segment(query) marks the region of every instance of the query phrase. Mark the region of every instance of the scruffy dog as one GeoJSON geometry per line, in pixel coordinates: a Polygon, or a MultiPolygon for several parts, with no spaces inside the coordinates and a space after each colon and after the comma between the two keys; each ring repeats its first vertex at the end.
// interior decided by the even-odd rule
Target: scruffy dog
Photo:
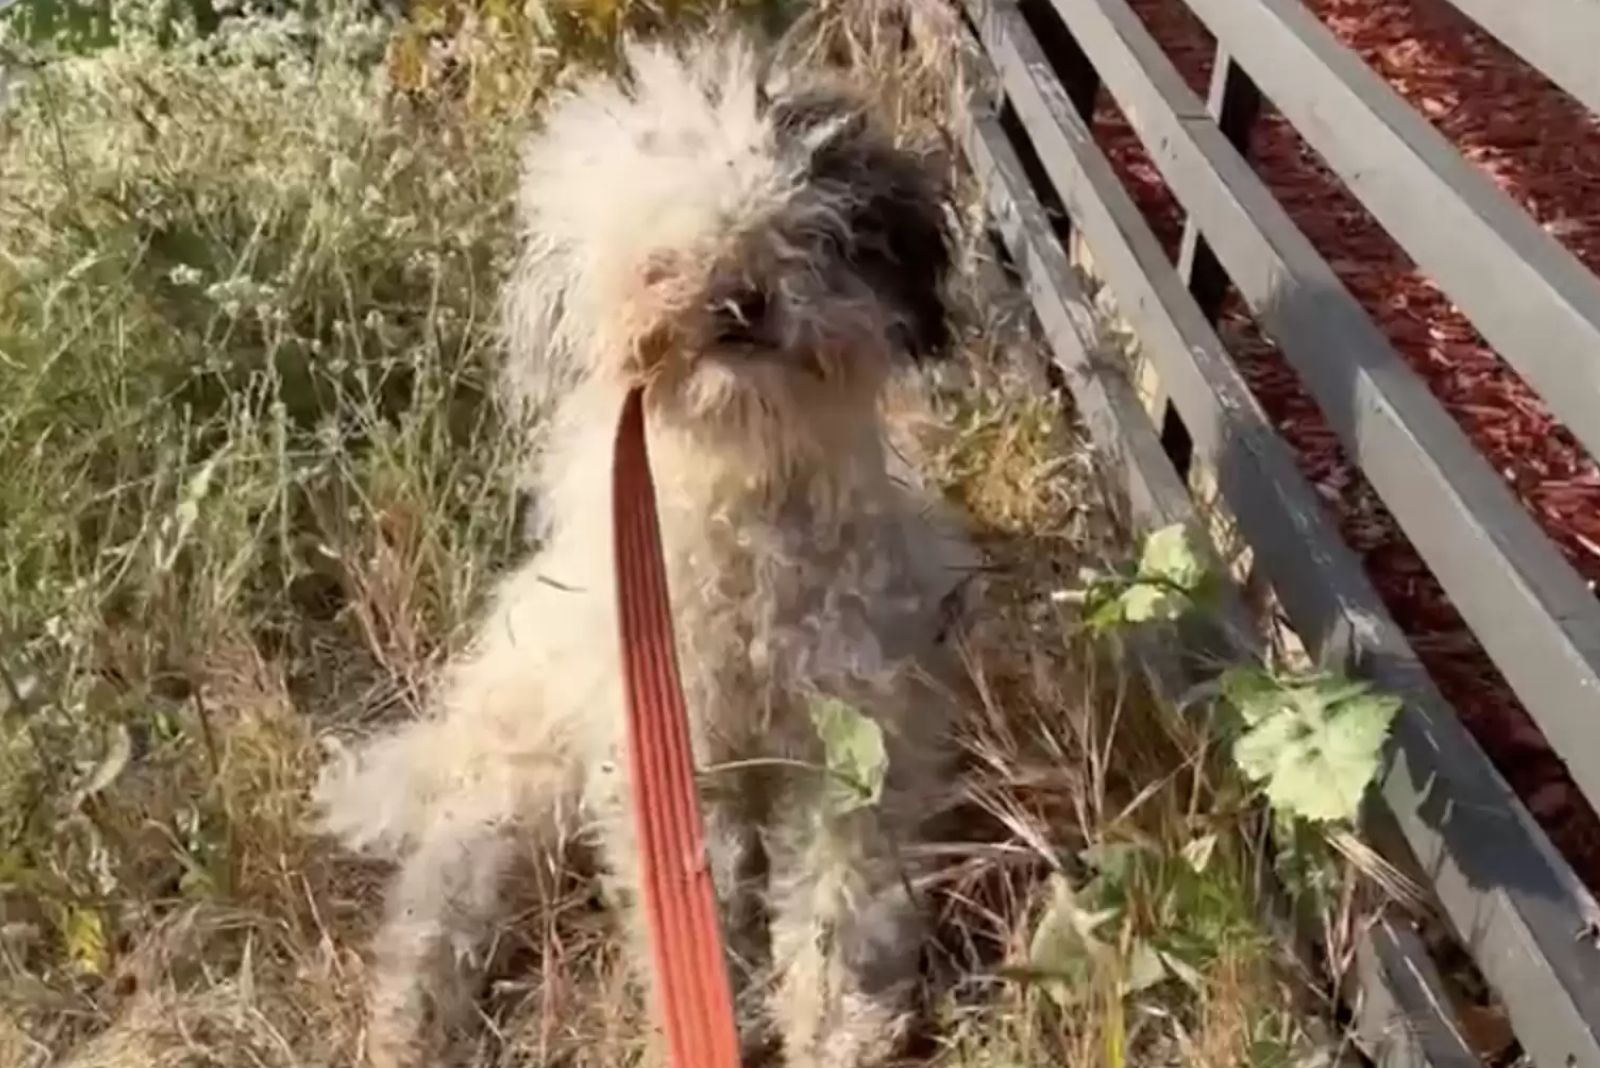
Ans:
{"type": "Polygon", "coordinates": [[[503,384],[514,407],[546,413],[547,439],[533,480],[543,519],[539,551],[504,581],[471,650],[447,673],[434,716],[404,726],[331,770],[318,791],[328,828],[354,847],[401,860],[379,946],[370,1053],[382,1065],[432,1062],[436,1043],[471,1005],[470,973],[497,918],[506,866],[518,850],[569,827],[598,835],[613,894],[642,938],[624,759],[624,718],[612,575],[609,488],[614,433],[624,391],[642,381],[667,567],[711,857],[747,1039],[770,1025],[789,1065],[843,1068],[882,1059],[905,1027],[922,948],[904,852],[945,790],[950,694],[938,603],[954,584],[941,535],[915,494],[891,476],[882,410],[885,386],[898,369],[948,348],[944,287],[952,258],[939,170],[893,143],[851,94],[759,56],[733,36],[683,49],[634,45],[621,79],[592,79],[556,101],[528,149],[519,197],[525,248],[508,290],[509,358],[503,384]],[[823,753],[810,711],[821,696],[844,700],[883,727],[890,763],[881,803],[845,814],[829,807],[823,753]]]}

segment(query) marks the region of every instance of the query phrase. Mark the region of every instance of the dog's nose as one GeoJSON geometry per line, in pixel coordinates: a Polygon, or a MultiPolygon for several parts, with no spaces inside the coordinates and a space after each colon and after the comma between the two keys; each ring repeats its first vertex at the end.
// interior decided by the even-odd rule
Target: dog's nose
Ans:
{"type": "Polygon", "coordinates": [[[734,291],[714,302],[711,308],[716,342],[720,344],[760,344],[767,337],[768,315],[768,301],[765,292],[755,288],[746,288],[734,291]]]}

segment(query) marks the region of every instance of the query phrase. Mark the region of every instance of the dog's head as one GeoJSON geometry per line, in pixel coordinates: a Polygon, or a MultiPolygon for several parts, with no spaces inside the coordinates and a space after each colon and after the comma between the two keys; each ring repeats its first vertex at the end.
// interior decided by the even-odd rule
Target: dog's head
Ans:
{"type": "Polygon", "coordinates": [[[852,94],[781,71],[762,71],[748,47],[726,40],[685,54],[660,47],[633,47],[623,78],[588,81],[555,103],[527,152],[520,202],[525,252],[510,290],[509,388],[519,402],[547,400],[583,380],[650,383],[653,408],[675,418],[754,429],[772,420],[868,408],[897,362],[937,356],[949,343],[943,291],[951,261],[942,176],[922,158],[897,147],[852,94]]]}

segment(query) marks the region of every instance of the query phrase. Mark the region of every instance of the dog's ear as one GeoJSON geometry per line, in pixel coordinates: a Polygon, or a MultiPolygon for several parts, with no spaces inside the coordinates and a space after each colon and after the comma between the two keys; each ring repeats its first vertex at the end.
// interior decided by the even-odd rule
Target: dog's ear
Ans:
{"type": "Polygon", "coordinates": [[[900,305],[904,315],[897,341],[916,360],[946,356],[951,342],[946,288],[951,267],[951,252],[945,207],[946,193],[923,162],[891,147],[889,155],[876,164],[880,182],[859,209],[856,224],[858,261],[879,290],[900,305]]]}
{"type": "Polygon", "coordinates": [[[950,344],[946,288],[952,264],[951,242],[947,220],[948,188],[931,160],[892,144],[859,101],[842,91],[812,89],[773,100],[769,114],[781,145],[806,157],[807,179],[846,207],[850,259],[862,276],[899,315],[896,344],[915,360],[946,354],[950,344]]]}

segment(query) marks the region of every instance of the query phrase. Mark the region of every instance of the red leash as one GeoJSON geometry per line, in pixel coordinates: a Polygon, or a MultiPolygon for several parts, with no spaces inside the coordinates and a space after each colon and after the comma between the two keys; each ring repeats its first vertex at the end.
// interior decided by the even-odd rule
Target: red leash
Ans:
{"type": "Polygon", "coordinates": [[[625,400],[615,442],[613,478],[613,526],[618,612],[627,704],[627,741],[631,798],[641,860],[643,902],[647,918],[659,1018],[667,1040],[671,1068],[739,1068],[737,1029],[696,790],[685,706],[678,669],[654,489],[645,436],[642,389],[633,388],[625,400]]]}

